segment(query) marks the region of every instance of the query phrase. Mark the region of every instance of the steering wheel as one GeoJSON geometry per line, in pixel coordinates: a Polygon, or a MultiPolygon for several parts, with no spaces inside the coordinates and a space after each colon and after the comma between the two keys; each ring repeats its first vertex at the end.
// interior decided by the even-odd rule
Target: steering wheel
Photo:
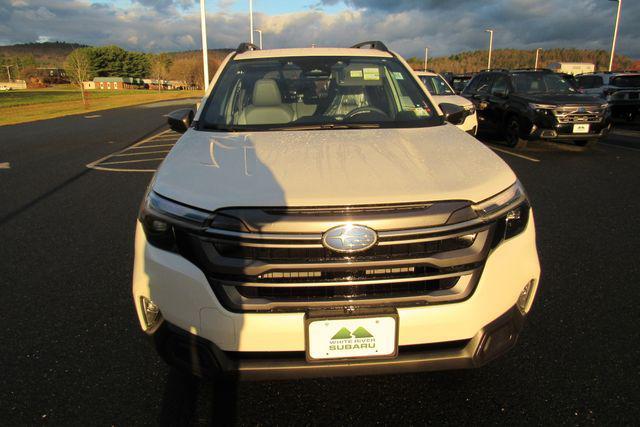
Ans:
{"type": "Polygon", "coordinates": [[[370,106],[363,106],[354,109],[348,113],[344,116],[344,120],[350,119],[360,114],[369,114],[373,113],[383,117],[385,119],[389,117],[384,111],[378,108],[370,106]]]}

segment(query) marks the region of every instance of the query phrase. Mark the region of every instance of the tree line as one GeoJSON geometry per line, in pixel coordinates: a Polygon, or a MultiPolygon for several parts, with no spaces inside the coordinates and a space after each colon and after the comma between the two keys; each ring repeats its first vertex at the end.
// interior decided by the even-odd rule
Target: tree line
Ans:
{"type": "MultiPolygon", "coordinates": [[[[556,48],[547,50],[540,50],[539,67],[543,68],[554,62],[583,62],[595,64],[597,70],[608,70],[610,52],[602,50],[590,50],[570,48],[556,48]]],[[[487,68],[488,50],[483,50],[462,52],[445,57],[428,58],[428,68],[438,72],[471,73],[487,68]]],[[[497,49],[492,51],[492,68],[514,69],[519,68],[534,68],[536,50],[501,49],[497,49]]],[[[615,55],[614,68],[619,70],[640,69],[640,65],[629,57],[622,55],[615,55]]],[[[424,65],[424,58],[412,57],[408,61],[414,69],[422,69],[424,65]]]]}

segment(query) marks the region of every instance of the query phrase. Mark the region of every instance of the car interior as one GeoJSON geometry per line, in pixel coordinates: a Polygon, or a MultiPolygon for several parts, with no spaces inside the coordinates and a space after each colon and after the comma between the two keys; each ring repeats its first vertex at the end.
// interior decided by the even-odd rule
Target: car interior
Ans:
{"type": "Polygon", "coordinates": [[[221,123],[227,126],[256,126],[267,125],[347,123],[380,123],[398,121],[421,120],[434,117],[435,113],[428,99],[410,74],[397,62],[378,59],[360,58],[307,57],[299,58],[236,61],[226,70],[210,104],[204,113],[205,123],[221,123]]]}

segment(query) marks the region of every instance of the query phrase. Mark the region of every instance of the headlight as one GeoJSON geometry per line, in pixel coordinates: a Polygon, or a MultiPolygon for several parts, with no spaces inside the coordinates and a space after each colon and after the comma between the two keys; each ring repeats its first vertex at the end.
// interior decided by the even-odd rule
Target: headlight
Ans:
{"type": "Polygon", "coordinates": [[[202,230],[211,216],[209,212],[189,207],[171,200],[163,197],[150,190],[146,195],[141,207],[139,217],[145,232],[148,242],[154,246],[165,250],[176,251],[176,229],[181,229],[202,230]]]}
{"type": "Polygon", "coordinates": [[[472,105],[467,105],[463,107],[468,113],[469,115],[473,115],[475,112],[475,107],[472,103],[472,105]]]}
{"type": "Polygon", "coordinates": [[[548,104],[529,103],[529,107],[535,110],[551,110],[556,108],[557,107],[556,105],[548,104]]]}
{"type": "Polygon", "coordinates": [[[514,185],[490,198],[476,204],[472,206],[478,216],[486,222],[497,221],[496,234],[494,240],[494,246],[504,239],[508,239],[515,236],[525,230],[529,218],[530,208],[525,191],[520,182],[516,181],[514,185]]]}

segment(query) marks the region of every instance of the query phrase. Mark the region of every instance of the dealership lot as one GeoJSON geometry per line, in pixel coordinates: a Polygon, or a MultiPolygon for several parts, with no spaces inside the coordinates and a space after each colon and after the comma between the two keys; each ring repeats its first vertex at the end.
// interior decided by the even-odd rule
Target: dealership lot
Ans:
{"type": "Polygon", "coordinates": [[[305,424],[422,423],[459,424],[472,420],[482,423],[632,424],[640,416],[637,361],[640,355],[637,306],[640,271],[636,258],[640,248],[634,236],[640,235],[640,225],[634,221],[639,195],[640,134],[626,128],[592,150],[584,151],[572,146],[536,143],[523,151],[510,150],[491,137],[485,141],[515,170],[530,194],[536,217],[542,273],[540,293],[519,345],[506,356],[479,370],[375,377],[231,384],[216,384],[194,381],[170,371],[158,358],[137,324],[130,294],[135,216],[151,174],[179,136],[163,128],[164,116],[177,105],[111,110],[89,120],[81,116],[0,128],[0,165],[0,184],[4,202],[0,212],[0,298],[4,321],[1,331],[0,413],[5,425],[51,423],[55,425],[90,424],[130,425],[185,421],[201,424],[227,419],[239,424],[305,424]]]}

